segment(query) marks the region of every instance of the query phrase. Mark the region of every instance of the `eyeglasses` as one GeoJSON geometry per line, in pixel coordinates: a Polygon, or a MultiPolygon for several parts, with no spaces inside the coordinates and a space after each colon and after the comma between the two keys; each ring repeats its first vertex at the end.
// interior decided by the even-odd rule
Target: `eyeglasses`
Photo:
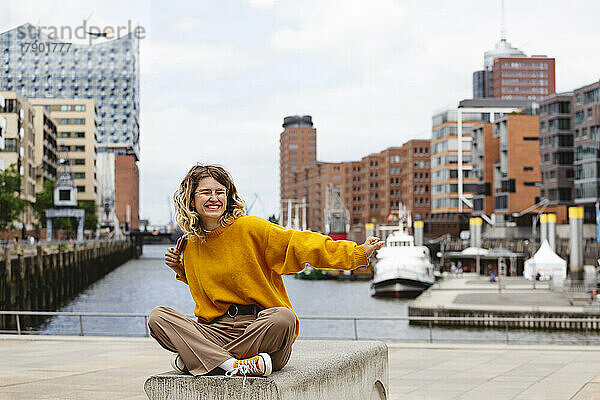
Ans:
{"type": "Polygon", "coordinates": [[[214,190],[208,189],[200,189],[194,193],[199,195],[199,196],[208,198],[212,196],[214,194],[215,197],[226,197],[227,193],[227,189],[218,189],[214,190]]]}

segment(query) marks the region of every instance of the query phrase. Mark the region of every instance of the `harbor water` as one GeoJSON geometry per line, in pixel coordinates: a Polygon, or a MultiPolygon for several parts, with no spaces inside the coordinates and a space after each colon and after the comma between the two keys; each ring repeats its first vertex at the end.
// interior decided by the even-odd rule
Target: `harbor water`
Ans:
{"type": "MultiPolygon", "coordinates": [[[[156,305],[164,305],[191,316],[194,310],[194,304],[187,285],[175,279],[174,274],[162,261],[166,245],[145,245],[143,257],[127,262],[90,286],[58,311],[125,313],[139,313],[148,314],[156,305]]],[[[285,276],[284,279],[289,296],[296,312],[301,319],[300,338],[353,339],[355,334],[353,320],[311,320],[302,318],[312,316],[361,317],[383,317],[406,316],[410,300],[371,297],[369,291],[370,281],[335,281],[329,280],[313,281],[296,279],[292,276],[285,276]]],[[[460,342],[504,343],[506,339],[505,330],[481,329],[456,329],[434,328],[410,326],[407,321],[386,321],[358,320],[356,326],[359,339],[376,339],[390,341],[409,341],[460,342]]],[[[139,336],[146,334],[144,318],[83,317],[83,329],[86,335],[116,335],[139,336]]],[[[565,332],[510,330],[509,335],[510,343],[589,343],[600,344],[600,336],[596,334],[565,332]]],[[[56,316],[34,330],[39,333],[76,335],[80,333],[80,322],[77,316],[56,316]]]]}

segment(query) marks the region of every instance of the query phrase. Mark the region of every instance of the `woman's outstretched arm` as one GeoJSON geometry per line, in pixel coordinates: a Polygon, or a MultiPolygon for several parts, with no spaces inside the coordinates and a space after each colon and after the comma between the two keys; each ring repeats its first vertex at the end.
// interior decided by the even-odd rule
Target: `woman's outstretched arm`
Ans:
{"type": "Polygon", "coordinates": [[[265,259],[268,265],[275,271],[280,274],[292,273],[302,271],[306,262],[316,268],[325,268],[345,270],[352,270],[369,264],[368,257],[384,244],[378,238],[370,237],[364,244],[360,246],[353,242],[344,240],[334,241],[329,237],[315,232],[286,229],[271,223],[267,231],[267,241],[265,251],[265,259]]]}

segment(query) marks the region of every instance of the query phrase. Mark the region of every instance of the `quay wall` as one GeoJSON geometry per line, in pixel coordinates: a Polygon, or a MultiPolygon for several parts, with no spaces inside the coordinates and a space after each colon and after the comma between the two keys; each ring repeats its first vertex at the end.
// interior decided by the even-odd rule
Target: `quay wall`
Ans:
{"type": "MultiPolygon", "coordinates": [[[[130,259],[138,256],[139,252],[134,242],[127,240],[120,241],[97,241],[81,243],[63,243],[56,245],[40,245],[30,249],[15,250],[7,248],[0,254],[0,310],[53,311],[91,284],[130,259]]],[[[9,315],[0,315],[0,330],[16,329],[16,317],[9,315]]],[[[30,326],[40,322],[44,319],[36,316],[20,316],[20,326],[30,326]]]]}
{"type": "Polygon", "coordinates": [[[587,331],[600,332],[600,312],[572,312],[532,310],[528,311],[490,310],[464,309],[421,307],[409,307],[408,312],[410,325],[415,325],[441,327],[439,326],[458,328],[462,327],[466,328],[471,327],[505,329],[565,330],[582,332],[587,331]],[[410,317],[459,317],[461,320],[453,320],[431,321],[410,319],[410,317]],[[507,321],[494,320],[498,318],[504,318],[519,319],[507,321]],[[560,319],[565,319],[551,321],[538,319],[560,319]],[[469,320],[463,318],[477,318],[477,320],[469,320]],[[489,320],[480,320],[480,318],[489,318],[489,320]],[[577,319],[575,322],[567,319],[577,319]]]}

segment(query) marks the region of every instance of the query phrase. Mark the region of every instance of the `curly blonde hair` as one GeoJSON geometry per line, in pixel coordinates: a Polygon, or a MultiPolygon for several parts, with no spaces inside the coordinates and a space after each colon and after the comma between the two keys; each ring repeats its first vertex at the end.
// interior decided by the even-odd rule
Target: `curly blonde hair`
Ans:
{"type": "Polygon", "coordinates": [[[191,168],[181,183],[179,188],[174,195],[175,218],[185,237],[191,240],[199,240],[202,242],[206,241],[206,236],[202,228],[200,216],[192,205],[194,198],[194,194],[198,186],[199,181],[204,178],[211,177],[224,186],[227,190],[227,205],[225,211],[219,220],[220,226],[228,226],[241,216],[245,215],[245,203],[239,196],[230,174],[222,167],[218,165],[207,165],[197,164],[191,168]]]}

